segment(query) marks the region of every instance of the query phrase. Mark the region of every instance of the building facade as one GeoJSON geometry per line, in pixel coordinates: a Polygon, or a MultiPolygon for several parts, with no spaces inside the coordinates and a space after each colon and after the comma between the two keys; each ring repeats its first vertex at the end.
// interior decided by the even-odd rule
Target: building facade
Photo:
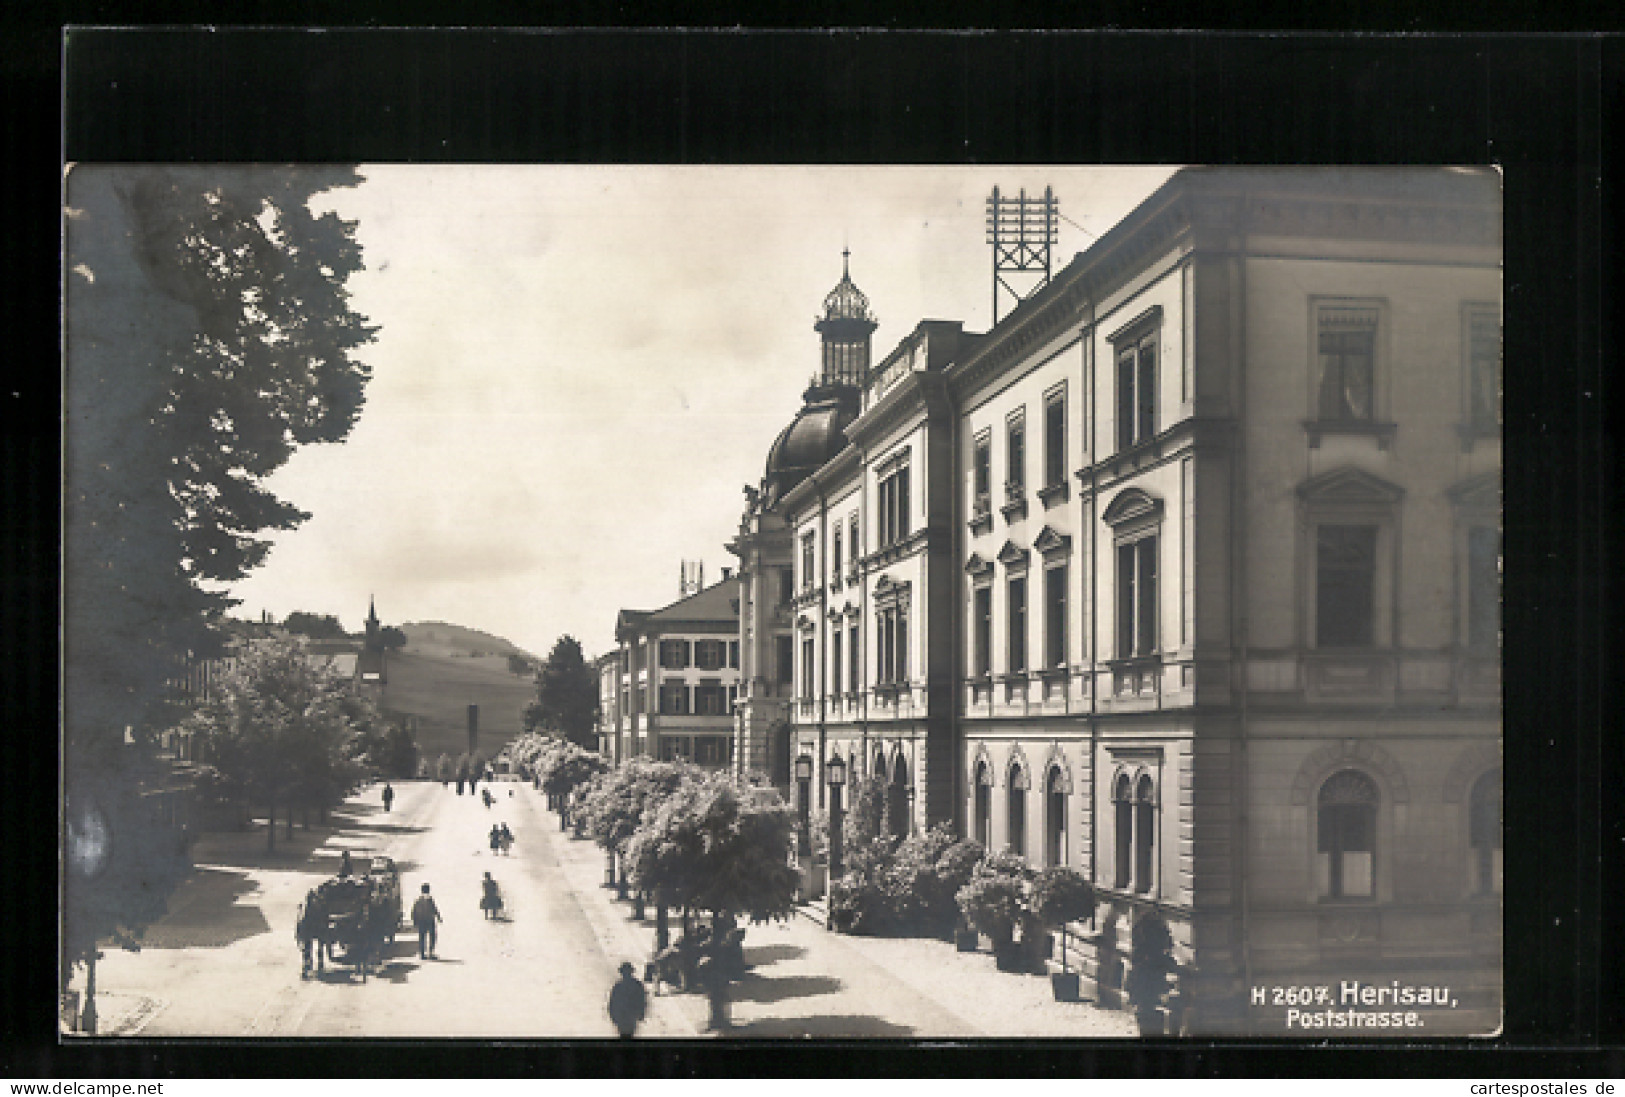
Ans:
{"type": "Polygon", "coordinates": [[[1191,1026],[1200,1031],[1284,1031],[1284,1010],[1249,1005],[1250,988],[1307,977],[1453,986],[1458,1007],[1429,1018],[1433,1032],[1489,1032],[1498,1024],[1500,952],[1499,471],[1499,202],[1493,175],[1440,172],[1248,172],[1182,171],[1014,313],[948,375],[958,407],[964,615],[959,723],[965,830],[991,846],[1088,873],[1104,900],[1079,957],[1107,993],[1122,983],[1130,923],[1150,912],[1167,920],[1176,938],[1191,1026]]]}
{"type": "Polygon", "coordinates": [[[847,445],[834,459],[802,480],[784,499],[783,512],[793,534],[795,592],[792,599],[796,652],[792,714],[796,754],[821,766],[835,754],[847,759],[849,774],[862,774],[887,785],[887,824],[898,837],[938,822],[954,822],[956,797],[953,692],[957,664],[953,532],[948,521],[955,425],[943,375],[970,342],[957,322],[924,321],[871,371],[862,391],[861,412],[846,428],[847,445]]]}
{"type": "Polygon", "coordinates": [[[600,686],[599,750],[616,762],[640,755],[665,760],[682,759],[715,769],[732,765],[733,711],[738,698],[740,670],[739,619],[739,581],[726,573],[723,581],[655,611],[622,610],[616,625],[617,648],[596,660],[600,686]],[[614,699],[608,706],[603,703],[606,693],[614,699]]]}

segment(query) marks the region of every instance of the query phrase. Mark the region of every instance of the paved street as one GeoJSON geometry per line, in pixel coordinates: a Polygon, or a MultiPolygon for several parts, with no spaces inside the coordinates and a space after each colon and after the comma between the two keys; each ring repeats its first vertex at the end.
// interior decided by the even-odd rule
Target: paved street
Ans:
{"type": "MultiPolygon", "coordinates": [[[[652,942],[653,920],[639,924],[603,884],[603,855],[592,843],[568,839],[538,793],[519,783],[497,783],[494,808],[434,783],[402,782],[391,814],[381,811],[375,785],[345,805],[325,828],[302,831],[267,855],[262,831],[202,836],[194,852],[199,872],[171,900],[169,917],[151,929],[139,955],[108,949],[97,971],[102,1033],[150,1036],[351,1036],[569,1038],[613,1036],[603,1005],[621,961],[641,962],[652,942]],[[405,903],[428,881],[444,916],[437,959],[419,960],[415,932],[402,932],[381,971],[363,983],[343,968],[303,981],[291,927],[305,890],[332,873],[346,847],[359,865],[375,853],[393,856],[401,871],[405,903]],[[501,882],[510,918],[488,922],[477,908],[480,876],[487,870],[501,882]],[[511,856],[492,856],[484,840],[492,823],[506,821],[517,837],[511,856]]],[[[1052,1000],[1047,979],[996,973],[988,954],[961,954],[940,941],[849,938],[829,933],[805,916],[748,929],[744,954],[751,970],[733,989],[731,1037],[864,1036],[1121,1036],[1134,1030],[1127,1014],[1052,1000]]],[[[692,1037],[705,1034],[704,997],[667,992],[653,997],[641,1037],[692,1037]]]]}

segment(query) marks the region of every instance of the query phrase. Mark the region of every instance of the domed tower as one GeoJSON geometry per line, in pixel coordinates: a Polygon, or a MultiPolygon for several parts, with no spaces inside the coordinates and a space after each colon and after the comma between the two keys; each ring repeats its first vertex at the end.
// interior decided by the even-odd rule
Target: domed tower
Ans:
{"type": "Polygon", "coordinates": [[[843,273],[840,282],[825,296],[822,315],[813,324],[821,339],[821,365],[803,396],[803,408],[772,444],[767,460],[762,493],[763,504],[769,508],[806,476],[837,455],[846,444],[845,429],[858,415],[862,387],[866,380],[871,360],[871,337],[877,326],[867,298],[849,277],[849,250],[843,250],[843,273]]]}
{"type": "Polygon", "coordinates": [[[822,317],[813,325],[822,338],[822,370],[813,387],[848,386],[859,388],[865,381],[870,364],[871,337],[877,325],[866,297],[851,280],[849,272],[849,249],[843,249],[843,274],[841,280],[825,297],[822,317]]]}
{"type": "Polygon", "coordinates": [[[792,683],[792,549],[790,533],[778,506],[785,494],[847,446],[846,429],[858,416],[862,389],[870,368],[870,341],[877,324],[866,297],[850,279],[848,251],[843,251],[842,278],[824,299],[822,313],[813,324],[821,339],[820,367],[803,396],[803,406],[770,447],[760,488],[746,487],[747,504],[736,539],[727,546],[739,559],[740,601],[741,692],[735,708],[734,766],[738,772],[760,772],[781,788],[789,788],[789,707],[792,683]]]}

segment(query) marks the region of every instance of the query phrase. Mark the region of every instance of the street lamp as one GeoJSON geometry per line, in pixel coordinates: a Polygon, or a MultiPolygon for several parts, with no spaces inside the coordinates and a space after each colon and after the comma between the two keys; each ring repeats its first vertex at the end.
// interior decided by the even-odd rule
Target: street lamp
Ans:
{"type": "Polygon", "coordinates": [[[841,790],[846,780],[846,763],[837,754],[826,763],[826,778],[830,794],[829,875],[832,883],[840,877],[842,852],[842,817],[841,790]]]}
{"type": "Polygon", "coordinates": [[[795,761],[794,768],[799,790],[800,804],[799,854],[810,861],[811,855],[810,820],[810,786],[813,775],[814,766],[811,758],[802,754],[795,761]]]}

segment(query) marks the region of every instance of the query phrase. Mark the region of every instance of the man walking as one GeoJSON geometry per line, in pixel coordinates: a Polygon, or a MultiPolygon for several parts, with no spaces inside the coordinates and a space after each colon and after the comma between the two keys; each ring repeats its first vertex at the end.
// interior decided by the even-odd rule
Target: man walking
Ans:
{"type": "Polygon", "coordinates": [[[384,809],[386,813],[390,812],[392,804],[395,794],[391,784],[387,783],[382,791],[382,801],[384,809]]]}
{"type": "Polygon", "coordinates": [[[620,965],[619,971],[621,978],[614,984],[608,1000],[608,1011],[621,1039],[631,1039],[645,1014],[647,1002],[644,987],[635,977],[633,964],[625,962],[620,965]]]}
{"type": "Polygon", "coordinates": [[[440,913],[430,893],[430,884],[424,883],[421,887],[421,893],[414,903],[411,913],[413,923],[418,932],[420,958],[433,958],[437,943],[437,922],[442,920],[440,913]]]}

